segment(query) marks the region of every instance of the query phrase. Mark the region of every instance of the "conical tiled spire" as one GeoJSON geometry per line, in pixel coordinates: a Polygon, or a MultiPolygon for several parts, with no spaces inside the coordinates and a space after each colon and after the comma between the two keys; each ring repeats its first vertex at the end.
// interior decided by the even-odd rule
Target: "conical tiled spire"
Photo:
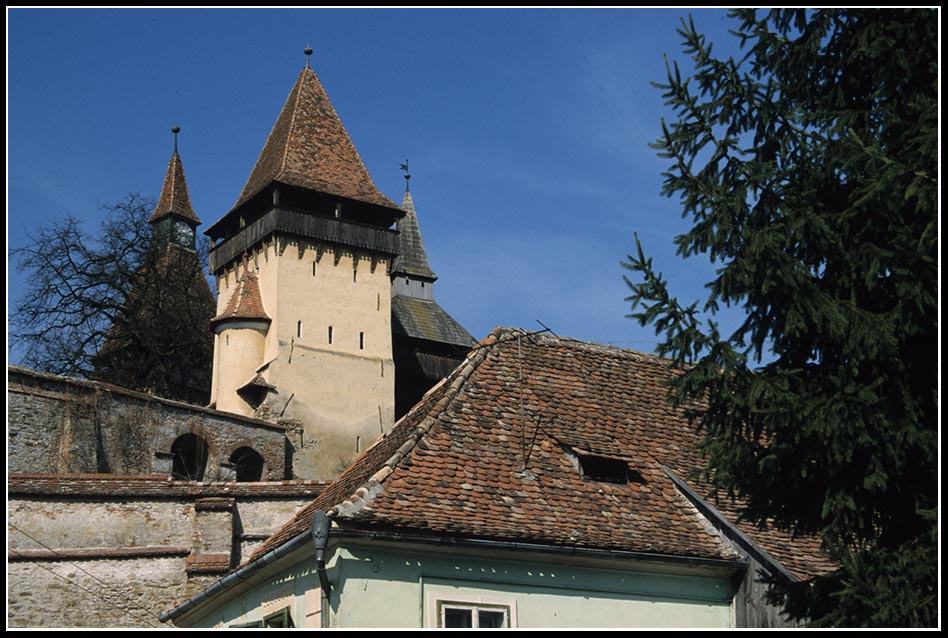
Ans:
{"type": "Polygon", "coordinates": [[[158,204],[149,222],[154,223],[169,215],[175,215],[199,225],[201,222],[192,207],[185,179],[183,167],[180,157],[175,149],[168,166],[158,204]]]}
{"type": "Polygon", "coordinates": [[[436,276],[430,267],[422,239],[418,221],[410,191],[406,189],[401,208],[407,213],[404,217],[396,222],[396,229],[399,233],[399,256],[396,260],[392,271],[393,275],[402,274],[414,275],[435,280],[436,276]]]}
{"type": "Polygon", "coordinates": [[[275,124],[234,208],[238,207],[274,181],[391,208],[398,208],[394,203],[378,191],[323,88],[312,69],[307,67],[302,70],[275,124]]]}
{"type": "Polygon", "coordinates": [[[244,272],[239,279],[236,287],[223,313],[212,319],[213,323],[229,320],[264,320],[269,322],[270,318],[264,309],[257,276],[245,267],[244,272]]]}

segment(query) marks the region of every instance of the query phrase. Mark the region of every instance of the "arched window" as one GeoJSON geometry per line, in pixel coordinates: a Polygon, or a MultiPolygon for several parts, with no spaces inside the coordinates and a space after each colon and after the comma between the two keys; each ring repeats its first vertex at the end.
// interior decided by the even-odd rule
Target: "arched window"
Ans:
{"type": "Polygon", "coordinates": [[[208,457],[208,447],[204,439],[194,434],[189,433],[176,438],[171,448],[172,460],[172,477],[177,480],[184,480],[199,481],[203,479],[208,457]]]}
{"type": "Polygon", "coordinates": [[[244,446],[234,451],[229,460],[235,466],[236,472],[236,480],[239,482],[255,482],[261,480],[263,472],[264,459],[260,454],[251,448],[244,446]]]}

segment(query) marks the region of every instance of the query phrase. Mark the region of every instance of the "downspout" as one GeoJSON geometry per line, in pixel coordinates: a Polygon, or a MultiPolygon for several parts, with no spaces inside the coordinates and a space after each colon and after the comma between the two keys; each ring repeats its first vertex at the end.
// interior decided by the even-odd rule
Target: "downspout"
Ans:
{"type": "Polygon", "coordinates": [[[318,511],[312,516],[311,523],[311,536],[316,552],[316,568],[323,593],[327,600],[330,598],[331,588],[326,569],[325,557],[326,549],[328,544],[331,521],[324,511],[318,511]]]}

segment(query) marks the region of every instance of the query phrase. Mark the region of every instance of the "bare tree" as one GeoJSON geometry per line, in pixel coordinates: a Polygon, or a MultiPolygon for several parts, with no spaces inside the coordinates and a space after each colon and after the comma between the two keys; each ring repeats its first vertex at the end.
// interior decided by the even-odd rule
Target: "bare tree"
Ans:
{"type": "Polygon", "coordinates": [[[209,392],[213,345],[209,324],[216,306],[202,266],[207,261],[208,241],[201,237],[192,251],[155,234],[148,220],[155,202],[133,193],[118,203],[103,207],[104,218],[95,236],[84,230],[81,221],[72,215],[28,233],[28,243],[11,251],[19,271],[27,273],[28,289],[16,304],[11,320],[11,343],[24,352],[21,364],[57,374],[95,379],[171,398],[205,403],[209,392]]]}

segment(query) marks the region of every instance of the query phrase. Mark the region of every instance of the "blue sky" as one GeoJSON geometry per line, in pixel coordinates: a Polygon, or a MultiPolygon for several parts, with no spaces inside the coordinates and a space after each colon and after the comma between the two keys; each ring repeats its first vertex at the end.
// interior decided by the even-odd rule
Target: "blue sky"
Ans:
{"type": "MultiPolygon", "coordinates": [[[[672,116],[650,81],[664,80],[664,55],[686,64],[675,29],[689,12],[722,56],[738,51],[724,11],[673,9],[527,10],[61,10],[8,9],[8,245],[22,245],[25,231],[71,212],[96,224],[100,205],[115,202],[134,191],[156,199],[172,148],[171,125],[180,124],[179,147],[194,208],[207,227],[233,206],[305,59],[302,50],[309,43],[315,51],[311,61],[378,188],[399,203],[405,186],[398,164],[410,158],[413,195],[431,265],[439,277],[436,299],[478,339],[498,325],[538,329],[537,318],[561,335],[651,352],[657,344],[653,331],[629,319],[621,260],[634,249],[634,231],[683,301],[699,297],[713,270],[706,260],[675,258],[672,238],[688,229],[677,202],[660,196],[664,161],[647,145],[659,136],[661,118],[672,116]]],[[[8,268],[8,311],[23,287],[22,275],[8,268]]]]}

